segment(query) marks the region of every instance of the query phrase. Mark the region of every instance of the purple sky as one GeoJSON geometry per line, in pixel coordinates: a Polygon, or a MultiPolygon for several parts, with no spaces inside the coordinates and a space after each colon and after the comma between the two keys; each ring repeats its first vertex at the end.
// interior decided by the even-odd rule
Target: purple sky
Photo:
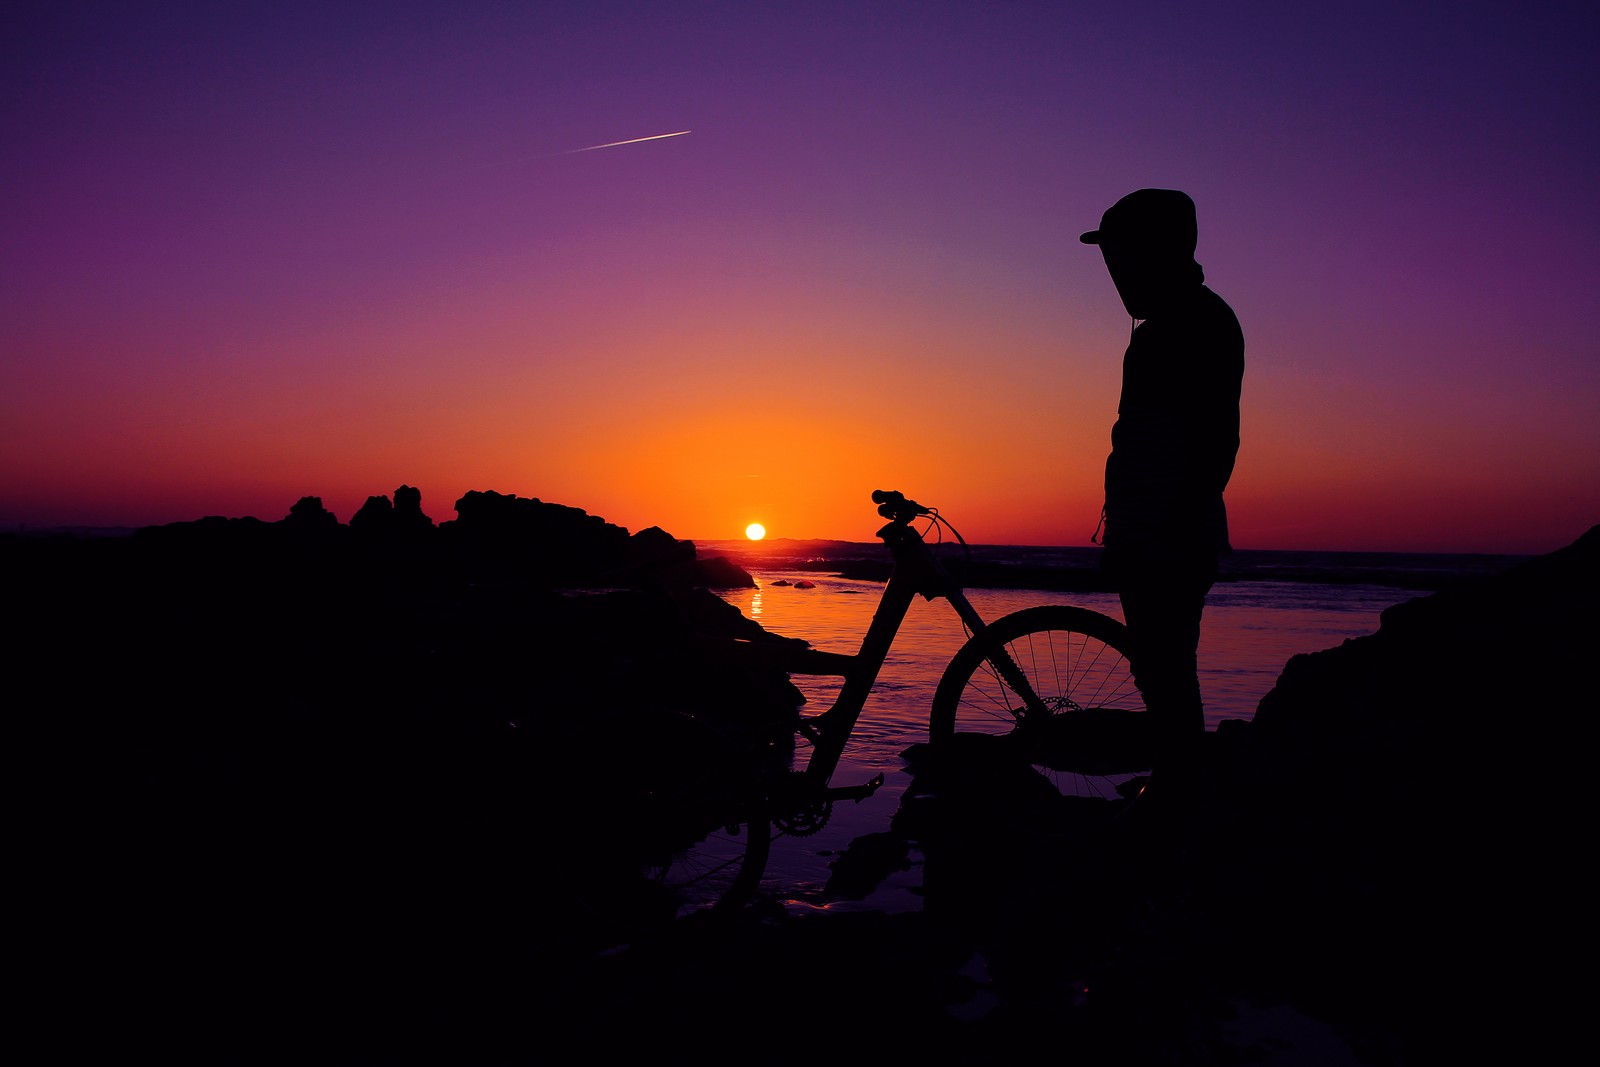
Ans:
{"type": "Polygon", "coordinates": [[[299,495],[318,495],[344,521],[367,496],[415,484],[436,521],[470,488],[566,502],[633,529],[657,524],[682,537],[729,537],[758,520],[776,536],[871,539],[870,489],[898,488],[942,508],[972,541],[1083,544],[1093,527],[1128,323],[1095,251],[1075,240],[1117,196],[1142,185],[1184,188],[1200,206],[1199,261],[1246,328],[1244,442],[1229,501],[1241,547],[1549,551],[1600,520],[1599,128],[1594,5],[1036,3],[434,3],[18,3],[6,5],[0,264],[0,525],[145,524],[220,514],[281,518],[299,495]],[[583,152],[578,148],[684,130],[688,135],[583,152]]]}

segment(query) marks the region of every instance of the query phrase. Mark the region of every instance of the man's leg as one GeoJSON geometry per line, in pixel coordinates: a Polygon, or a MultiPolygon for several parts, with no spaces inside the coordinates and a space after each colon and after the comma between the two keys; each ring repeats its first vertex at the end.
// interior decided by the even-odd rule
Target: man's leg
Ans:
{"type": "Polygon", "coordinates": [[[1197,651],[1204,600],[1214,580],[1214,572],[1193,570],[1144,575],[1123,583],[1121,601],[1132,644],[1134,674],[1157,732],[1156,770],[1183,765],[1205,732],[1205,720],[1197,668],[1197,651]]]}

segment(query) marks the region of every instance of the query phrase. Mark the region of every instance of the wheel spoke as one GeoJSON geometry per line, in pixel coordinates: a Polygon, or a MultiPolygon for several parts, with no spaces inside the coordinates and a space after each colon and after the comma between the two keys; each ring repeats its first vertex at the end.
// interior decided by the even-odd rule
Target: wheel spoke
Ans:
{"type": "Polygon", "coordinates": [[[1120,622],[1098,613],[1059,604],[1029,609],[1004,617],[968,641],[949,666],[935,696],[929,738],[936,744],[960,732],[1018,737],[1038,771],[1047,776],[1063,794],[1110,798],[1118,796],[1118,786],[1144,772],[1149,761],[1140,747],[1147,724],[1142,698],[1133,679],[1126,651],[1126,631],[1120,622]],[[996,664],[1006,654],[1050,714],[1041,722],[1036,715],[1018,725],[1023,698],[1014,694],[996,664]]]}

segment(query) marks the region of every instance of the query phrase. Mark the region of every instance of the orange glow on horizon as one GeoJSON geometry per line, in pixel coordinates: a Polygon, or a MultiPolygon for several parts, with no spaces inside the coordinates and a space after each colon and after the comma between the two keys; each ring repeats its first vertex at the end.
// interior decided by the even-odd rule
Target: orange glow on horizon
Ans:
{"type": "Polygon", "coordinates": [[[1600,430],[1592,303],[1592,145],[1566,132],[1590,119],[1587,7],[1520,35],[1490,16],[1429,36],[1403,4],[1361,26],[1381,59],[1352,66],[1344,40],[1318,24],[1222,18],[1174,25],[1087,109],[1068,71],[1094,69],[1122,32],[1116,19],[1086,27],[1067,4],[982,19],[932,4],[919,33],[795,11],[736,19],[710,38],[694,18],[616,21],[597,9],[563,21],[559,39],[516,10],[451,27],[396,20],[392,50],[377,59],[322,47],[322,21],[242,37],[226,20],[191,20],[179,34],[135,4],[87,21],[63,5],[35,5],[13,63],[35,93],[9,147],[0,300],[0,530],[159,525],[217,515],[278,521],[305,495],[347,523],[369,497],[412,485],[438,524],[473,490],[573,506],[631,532],[656,527],[684,540],[735,541],[756,516],[774,540],[871,541],[881,525],[870,492],[896,489],[939,511],[973,544],[1091,546],[1130,324],[1099,253],[1076,239],[1134,185],[1168,181],[1196,198],[1204,278],[1237,311],[1245,333],[1242,445],[1227,500],[1234,545],[1247,549],[1541,553],[1567,546],[1600,519],[1600,430]],[[1259,107],[1285,76],[1280,46],[1290,23],[1307,32],[1288,82],[1330,86],[1297,109],[1259,107]],[[1442,107],[1407,110],[1419,47],[1442,107]],[[1357,146],[1344,137],[1350,106],[1383,114],[1357,146]],[[1288,135],[1317,167],[1283,167],[1276,149],[1288,135]],[[1126,139],[1124,130],[1192,122],[1182,135],[1126,139]],[[1168,60],[1189,53],[1228,57],[1204,70],[1168,60]],[[838,109],[818,84],[876,106],[838,109]],[[139,40],[106,65],[103,39],[139,40]],[[1429,182],[1469,161],[1471,182],[1429,182]],[[1197,106],[1150,110],[1177,89],[1197,106]],[[1500,76],[1483,78],[1482,48],[1494,47],[1500,76]]]}

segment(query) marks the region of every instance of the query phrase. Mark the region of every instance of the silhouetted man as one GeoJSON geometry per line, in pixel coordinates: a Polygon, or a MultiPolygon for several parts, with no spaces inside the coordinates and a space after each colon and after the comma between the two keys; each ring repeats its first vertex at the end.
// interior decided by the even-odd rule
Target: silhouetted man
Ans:
{"type": "Polygon", "coordinates": [[[1161,738],[1151,783],[1178,776],[1206,728],[1197,674],[1197,651],[1203,602],[1217,575],[1219,555],[1230,551],[1223,493],[1233,470],[1239,442],[1239,406],[1243,368],[1243,336],[1237,318],[1227,303],[1205,286],[1202,268],[1194,259],[1197,231],[1194,203],[1177,190],[1141,189],[1122,198],[1104,213],[1099,228],[1081,235],[1083,243],[1098,245],[1121,300],[1136,324],[1123,359],[1121,394],[1106,467],[1102,567],[1117,585],[1131,638],[1135,676],[1161,738]]]}

